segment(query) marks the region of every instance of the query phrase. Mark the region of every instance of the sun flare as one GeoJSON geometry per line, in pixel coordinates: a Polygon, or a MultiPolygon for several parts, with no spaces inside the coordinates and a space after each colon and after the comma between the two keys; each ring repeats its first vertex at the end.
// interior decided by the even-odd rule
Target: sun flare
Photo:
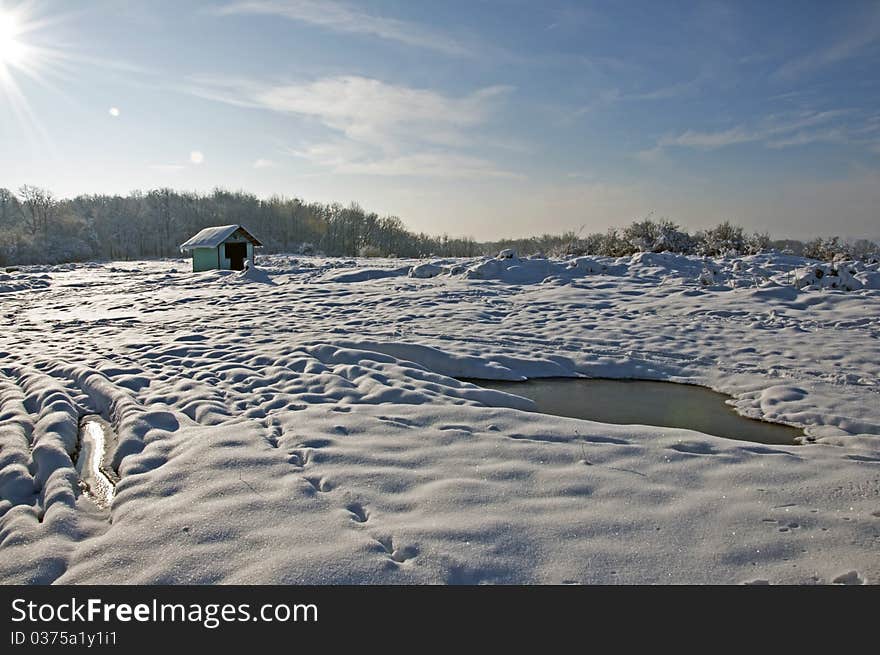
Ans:
{"type": "Polygon", "coordinates": [[[0,12],[0,66],[11,65],[16,66],[22,63],[27,49],[25,45],[17,39],[22,30],[18,20],[13,14],[6,12],[0,12]]]}

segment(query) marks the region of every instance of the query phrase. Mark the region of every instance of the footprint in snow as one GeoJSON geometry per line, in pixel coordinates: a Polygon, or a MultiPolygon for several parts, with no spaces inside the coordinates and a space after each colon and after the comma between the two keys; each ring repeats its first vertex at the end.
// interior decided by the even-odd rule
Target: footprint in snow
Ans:
{"type": "Polygon", "coordinates": [[[398,427],[405,428],[409,428],[417,426],[414,422],[407,419],[398,417],[378,416],[377,419],[383,422],[389,423],[398,427]]]}
{"type": "Polygon", "coordinates": [[[293,450],[288,453],[288,463],[294,466],[303,467],[309,462],[310,456],[309,452],[306,450],[293,450]]]}
{"type": "Polygon", "coordinates": [[[418,547],[414,546],[395,547],[392,537],[389,536],[385,537],[377,537],[376,541],[381,545],[384,552],[391,560],[398,563],[402,563],[417,556],[420,553],[418,547]]]}
{"type": "Polygon", "coordinates": [[[351,520],[360,523],[365,523],[369,518],[369,514],[365,507],[359,503],[351,503],[345,507],[350,514],[351,520]]]}
{"type": "Polygon", "coordinates": [[[703,442],[683,442],[668,447],[669,449],[688,454],[701,455],[714,455],[718,453],[710,444],[703,442]]]}
{"type": "Polygon", "coordinates": [[[323,478],[315,477],[305,477],[304,479],[313,487],[315,491],[320,492],[328,492],[332,490],[333,486],[330,482],[323,478]]]}

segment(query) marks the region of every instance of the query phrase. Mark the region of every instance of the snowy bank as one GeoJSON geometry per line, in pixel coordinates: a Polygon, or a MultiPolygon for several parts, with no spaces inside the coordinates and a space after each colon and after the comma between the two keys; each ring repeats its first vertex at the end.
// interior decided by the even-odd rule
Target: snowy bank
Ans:
{"type": "Polygon", "coordinates": [[[523,259],[514,254],[463,260],[355,260],[273,255],[247,274],[189,274],[183,261],[52,267],[20,274],[43,282],[2,296],[9,329],[0,332],[0,580],[6,583],[444,583],[877,582],[880,481],[880,291],[865,282],[878,274],[875,263],[852,269],[861,287],[797,285],[798,271],[822,263],[772,254],[711,260],[647,252],[624,258],[523,259]],[[798,446],[765,446],[677,429],[606,424],[534,414],[529,400],[463,383],[462,377],[501,379],[578,375],[687,381],[729,393],[739,413],[803,427],[815,443],[798,446]],[[119,437],[110,461],[118,481],[110,509],[99,507],[81,490],[76,465],[79,418],[99,414],[119,437]]]}

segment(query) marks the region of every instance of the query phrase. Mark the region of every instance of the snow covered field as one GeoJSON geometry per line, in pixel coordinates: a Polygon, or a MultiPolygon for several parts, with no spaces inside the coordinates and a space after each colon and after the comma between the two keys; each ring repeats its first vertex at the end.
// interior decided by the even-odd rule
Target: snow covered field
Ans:
{"type": "Polygon", "coordinates": [[[22,583],[880,583],[880,276],[875,265],[840,271],[777,254],[713,261],[650,252],[619,260],[484,259],[469,261],[340,260],[278,256],[260,256],[258,271],[190,273],[187,260],[29,267],[0,276],[0,582],[22,583]],[[733,395],[740,413],[804,427],[813,444],[770,447],[677,429],[610,425],[524,412],[531,401],[459,382],[458,377],[503,379],[578,375],[693,381],[733,395]],[[79,417],[99,413],[114,427],[119,443],[109,457],[120,479],[109,511],[80,492],[75,463],[79,417]]]}

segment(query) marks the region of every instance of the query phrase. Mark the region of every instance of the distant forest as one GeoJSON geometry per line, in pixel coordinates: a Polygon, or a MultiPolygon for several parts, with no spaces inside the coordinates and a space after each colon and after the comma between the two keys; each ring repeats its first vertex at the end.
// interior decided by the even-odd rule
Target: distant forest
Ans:
{"type": "Polygon", "coordinates": [[[209,194],[176,191],[168,188],[133,192],[126,196],[84,195],[71,199],[56,199],[49,190],[27,184],[14,191],[0,187],[0,227],[5,235],[0,245],[0,266],[23,264],[172,257],[180,257],[178,245],[206,226],[243,223],[265,243],[264,252],[318,253],[333,256],[461,257],[497,253],[500,249],[513,248],[521,254],[622,256],[645,250],[710,255],[733,253],[750,254],[773,248],[818,259],[831,259],[842,256],[860,258],[877,254],[879,245],[866,239],[847,244],[837,237],[802,242],[795,240],[772,241],[767,234],[746,234],[742,228],[727,222],[708,230],[689,233],[670,220],[646,218],[606,232],[583,235],[577,232],[484,242],[465,237],[435,236],[409,231],[400,218],[367,212],[358,205],[325,204],[276,196],[263,200],[251,194],[218,189],[209,194]]]}

